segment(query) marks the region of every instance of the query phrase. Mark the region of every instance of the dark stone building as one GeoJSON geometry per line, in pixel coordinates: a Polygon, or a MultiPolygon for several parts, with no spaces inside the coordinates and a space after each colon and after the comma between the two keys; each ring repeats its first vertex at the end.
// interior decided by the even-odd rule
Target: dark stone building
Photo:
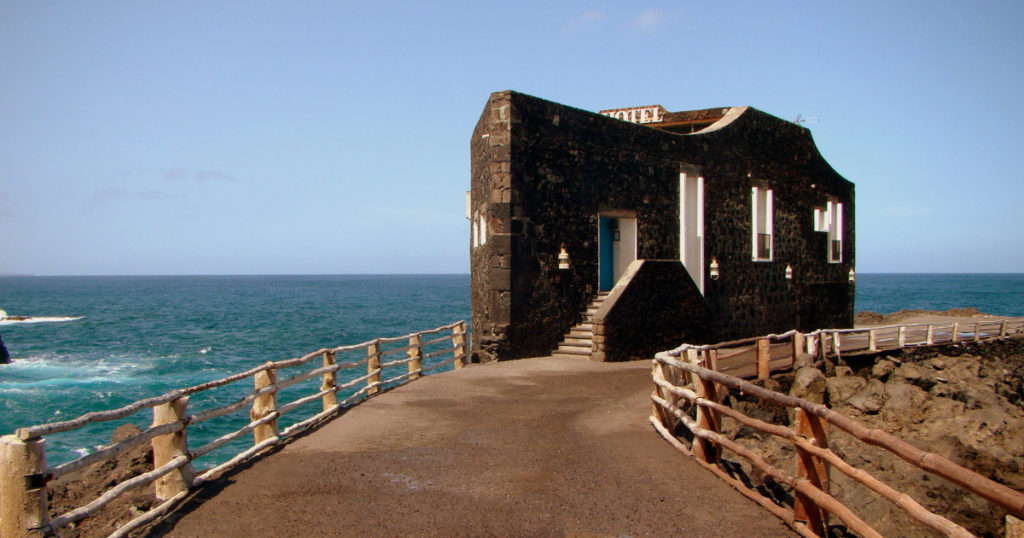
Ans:
{"type": "Polygon", "coordinates": [[[671,113],[658,106],[590,112],[510,91],[492,93],[471,137],[471,188],[467,201],[467,216],[471,221],[471,244],[473,357],[484,362],[577,351],[599,361],[638,358],[687,342],[715,341],[799,329],[852,326],[854,291],[854,187],[822,159],[808,129],[746,106],[671,113]]]}

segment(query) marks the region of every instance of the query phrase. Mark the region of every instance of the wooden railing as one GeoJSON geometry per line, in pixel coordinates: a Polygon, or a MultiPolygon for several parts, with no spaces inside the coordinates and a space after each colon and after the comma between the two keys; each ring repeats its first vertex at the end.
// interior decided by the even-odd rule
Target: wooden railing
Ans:
{"type": "Polygon", "coordinates": [[[806,354],[822,359],[835,359],[847,355],[869,354],[913,347],[922,347],[984,341],[1024,335],[1024,320],[1011,320],[1001,319],[970,322],[953,322],[900,325],[846,329],[821,329],[806,334],[796,331],[700,346],[684,346],[670,352],[676,353],[688,348],[709,353],[709,366],[714,370],[742,378],[766,378],[772,372],[791,368],[799,355],[806,354]]]}
{"type": "Polygon", "coordinates": [[[33,536],[49,533],[94,514],[128,490],[153,483],[158,505],[115,531],[111,536],[123,536],[161,517],[190,491],[238,464],[286,440],[387,388],[403,384],[452,363],[457,370],[467,363],[466,323],[458,322],[442,327],[395,338],[382,338],[358,344],[317,350],[298,358],[272,362],[217,380],[142,400],[114,410],[87,413],[75,419],[18,429],[14,435],[3,436],[0,446],[0,535],[6,537],[33,536]],[[153,470],[120,483],[87,504],[51,519],[48,514],[46,483],[122,453],[149,441],[153,451],[153,470]],[[152,426],[143,432],[75,460],[51,467],[47,467],[44,436],[75,430],[89,424],[122,419],[151,408],[154,412],[152,426]],[[249,407],[249,423],[200,447],[190,449],[187,440],[188,429],[209,420],[230,415],[249,407]],[[188,404],[191,396],[249,378],[254,378],[254,389],[229,404],[189,413],[188,404]],[[191,462],[251,432],[255,438],[252,446],[215,467],[197,474],[191,462]],[[277,421],[291,410],[319,400],[320,411],[281,430],[277,421]],[[285,389],[320,378],[318,390],[284,404],[277,398],[288,393],[285,389]],[[338,383],[338,370],[357,368],[366,364],[366,374],[338,383]],[[286,369],[304,366],[319,358],[318,366],[279,380],[277,375],[286,369]],[[348,392],[362,386],[339,402],[338,392],[348,392]],[[383,375],[398,368],[405,371],[389,378],[383,375]],[[345,355],[357,355],[352,361],[338,361],[345,355]]]}
{"type": "Polygon", "coordinates": [[[973,536],[968,530],[924,508],[918,502],[850,464],[829,449],[829,429],[838,428],[862,443],[877,446],[925,471],[948,480],[1024,519],[1024,494],[957,465],[942,456],[919,449],[883,431],[871,429],[820,404],[766,389],[720,370],[723,365],[748,377],[767,377],[769,372],[800,360],[835,357],[844,352],[874,352],[911,346],[948,344],[966,340],[978,341],[1024,335],[1024,322],[1019,321],[974,323],[968,333],[956,324],[924,325],[821,331],[805,334],[792,331],[781,335],[702,346],[687,345],[655,355],[652,374],[654,382],[652,424],[667,441],[787,523],[803,536],[825,536],[830,513],[840,519],[849,530],[863,537],[881,535],[829,493],[830,469],[834,468],[905,511],[916,521],[946,536],[973,536]],[[722,433],[722,419],[734,420],[741,425],[786,440],[794,447],[795,459],[792,474],[770,463],[766,457],[750,447],[740,445],[722,433]],[[776,482],[791,488],[791,505],[753,489],[721,455],[724,449],[742,458],[776,482]],[[756,398],[766,404],[792,408],[792,423],[784,425],[770,423],[750,417],[723,403],[729,391],[756,398]]]}

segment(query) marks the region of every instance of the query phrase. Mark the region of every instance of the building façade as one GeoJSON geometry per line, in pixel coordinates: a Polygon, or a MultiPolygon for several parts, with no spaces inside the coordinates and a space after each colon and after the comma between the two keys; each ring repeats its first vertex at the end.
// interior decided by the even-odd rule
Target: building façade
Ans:
{"type": "Polygon", "coordinates": [[[671,113],[656,105],[592,113],[512,91],[491,93],[471,139],[471,189],[467,194],[471,257],[472,355],[477,362],[548,355],[571,339],[573,327],[588,327],[593,336],[579,344],[594,361],[649,358],[654,352],[686,343],[710,342],[801,329],[851,327],[854,302],[854,186],[832,169],[819,153],[808,129],[749,107],[730,107],[671,113]]]}

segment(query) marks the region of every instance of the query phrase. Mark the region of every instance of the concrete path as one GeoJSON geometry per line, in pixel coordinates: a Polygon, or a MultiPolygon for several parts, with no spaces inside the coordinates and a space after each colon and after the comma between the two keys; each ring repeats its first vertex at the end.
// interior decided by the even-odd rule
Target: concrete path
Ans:
{"type": "Polygon", "coordinates": [[[549,357],[471,367],[422,379],[365,402],[319,429],[197,494],[174,518],[153,530],[152,535],[183,536],[580,536],[794,536],[781,522],[672,448],[649,425],[650,362],[603,364],[577,358],[549,357]]]}

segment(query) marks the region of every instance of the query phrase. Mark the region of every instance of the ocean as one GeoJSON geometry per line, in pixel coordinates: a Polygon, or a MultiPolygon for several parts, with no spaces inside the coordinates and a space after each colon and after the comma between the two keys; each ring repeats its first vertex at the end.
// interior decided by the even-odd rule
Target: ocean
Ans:
{"type": "MultiPolygon", "coordinates": [[[[267,361],[296,357],[315,350],[430,329],[470,317],[469,275],[335,275],[323,276],[16,277],[0,277],[0,307],[11,316],[46,316],[50,320],[36,323],[0,322],[0,332],[13,358],[12,364],[0,366],[0,434],[12,433],[16,428],[73,418],[90,411],[112,409],[140,399],[240,372],[267,361]]],[[[987,313],[1024,316],[1024,274],[922,275],[898,274],[857,274],[856,309],[886,313],[901,309],[939,309],[973,306],[987,313]]],[[[113,428],[129,420],[145,429],[152,415],[146,411],[132,418],[47,437],[50,464],[64,462],[108,442],[113,428]]],[[[247,423],[244,410],[230,419],[189,429],[190,446],[196,447],[247,423]]],[[[252,444],[250,436],[237,441],[222,455],[211,455],[197,467],[211,466],[252,444]]],[[[248,379],[233,389],[238,395],[252,389],[248,379]]],[[[338,380],[359,375],[360,371],[342,370],[338,380]]],[[[306,408],[295,420],[316,413],[306,408]]],[[[189,407],[203,403],[197,395],[189,407]]]]}

